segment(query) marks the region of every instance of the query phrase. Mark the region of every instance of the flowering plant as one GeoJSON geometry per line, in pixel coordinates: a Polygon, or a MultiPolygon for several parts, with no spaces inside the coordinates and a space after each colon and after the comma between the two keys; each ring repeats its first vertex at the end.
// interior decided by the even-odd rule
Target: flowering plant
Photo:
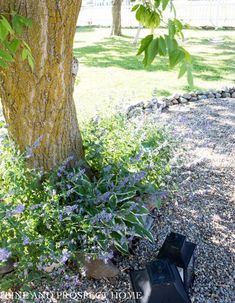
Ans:
{"type": "MultiPolygon", "coordinates": [[[[0,168],[0,219],[1,223],[0,228],[1,237],[0,242],[0,266],[11,260],[15,267],[15,278],[24,285],[29,278],[34,278],[37,273],[45,271],[54,264],[61,267],[67,260],[77,260],[78,254],[83,253],[88,258],[99,258],[105,260],[111,259],[114,249],[127,254],[130,240],[135,236],[153,241],[152,234],[145,228],[144,218],[149,212],[143,202],[136,201],[135,197],[147,189],[148,180],[153,180],[154,173],[151,177],[150,170],[146,168],[152,158],[156,160],[159,153],[154,156],[150,153],[151,145],[156,139],[164,141],[164,136],[160,137],[158,131],[155,138],[148,133],[144,140],[140,140],[136,135],[135,145],[127,147],[120,138],[120,146],[113,148],[111,153],[109,149],[118,134],[123,126],[124,121],[118,122],[115,117],[114,122],[116,131],[111,138],[108,132],[108,140],[104,135],[99,137],[100,128],[104,128],[104,124],[96,127],[91,123],[90,130],[86,128],[86,137],[85,146],[87,150],[87,159],[94,168],[99,170],[99,174],[91,180],[86,175],[84,170],[77,168],[73,170],[66,170],[68,159],[45,179],[42,179],[41,172],[26,168],[25,163],[26,156],[19,153],[13,144],[8,140],[2,141],[0,168]],[[96,142],[92,144],[87,144],[97,132],[96,142]],[[142,144],[149,141],[153,142],[146,147],[142,144]],[[106,150],[103,143],[107,143],[106,150]]],[[[164,161],[158,163],[158,170],[169,162],[169,148],[166,144],[166,155],[164,161]]],[[[1,288],[8,288],[11,281],[4,279],[1,283],[1,288]]],[[[127,133],[123,130],[124,140],[134,141],[130,134],[127,139],[127,133]]],[[[155,192],[159,186],[155,181],[155,192]]],[[[110,122],[109,119],[106,123],[106,129],[110,122]]],[[[152,167],[151,173],[155,172],[152,167]]]]}

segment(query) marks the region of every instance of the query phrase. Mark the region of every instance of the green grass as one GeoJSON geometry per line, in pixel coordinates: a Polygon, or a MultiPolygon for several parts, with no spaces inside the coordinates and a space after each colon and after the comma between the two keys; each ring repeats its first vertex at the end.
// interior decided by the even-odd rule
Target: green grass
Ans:
{"type": "MultiPolygon", "coordinates": [[[[106,28],[86,28],[78,28],[75,38],[74,47],[74,53],[80,61],[79,78],[79,84],[75,89],[75,100],[79,111],[83,111],[88,115],[92,115],[99,111],[106,110],[107,106],[111,107],[125,103],[133,103],[151,98],[153,90],[157,89],[158,96],[167,96],[179,92],[184,92],[189,90],[186,78],[178,79],[178,67],[171,71],[168,66],[168,60],[164,58],[156,58],[151,67],[145,69],[141,63],[142,57],[136,57],[137,47],[133,45],[133,38],[136,33],[136,29],[123,29],[124,36],[120,37],[110,37],[110,29],[106,28]]],[[[235,31],[195,30],[185,30],[185,46],[194,55],[194,75],[195,89],[200,89],[219,88],[223,86],[230,86],[234,84],[235,64],[235,31]],[[211,41],[214,39],[220,39],[224,41],[220,44],[216,44],[211,41]]],[[[140,33],[142,37],[150,32],[144,30],[140,33]]]]}

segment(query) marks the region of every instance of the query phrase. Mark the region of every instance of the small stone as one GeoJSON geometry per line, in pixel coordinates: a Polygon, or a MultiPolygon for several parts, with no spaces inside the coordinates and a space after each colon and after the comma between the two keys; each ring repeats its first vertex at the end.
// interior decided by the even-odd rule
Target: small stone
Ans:
{"type": "Polygon", "coordinates": [[[219,93],[216,93],[216,98],[221,98],[223,96],[219,93]]]}
{"type": "Polygon", "coordinates": [[[136,117],[142,114],[143,112],[143,110],[141,108],[137,107],[138,108],[133,108],[129,113],[128,111],[128,116],[129,118],[136,117]]]}
{"type": "Polygon", "coordinates": [[[6,274],[11,272],[15,269],[14,264],[15,263],[11,260],[9,261],[7,261],[5,265],[0,266],[0,274],[6,274]]]}
{"type": "Polygon", "coordinates": [[[144,107],[144,103],[145,102],[142,101],[138,102],[138,103],[133,106],[135,107],[139,107],[143,108],[144,107]]]}
{"type": "Polygon", "coordinates": [[[198,100],[198,97],[192,97],[189,101],[193,102],[198,100]]]}
{"type": "Polygon", "coordinates": [[[192,92],[191,95],[191,97],[197,97],[197,94],[194,92],[192,92]]]}
{"type": "Polygon", "coordinates": [[[188,100],[191,98],[191,94],[187,93],[185,93],[184,95],[183,93],[183,98],[185,99],[189,99],[188,100]]]}
{"type": "Polygon", "coordinates": [[[166,107],[172,106],[170,105],[172,104],[171,101],[169,99],[165,99],[164,102],[166,103],[166,107]]]}
{"type": "Polygon", "coordinates": [[[179,102],[175,99],[173,99],[172,102],[172,104],[179,104],[179,102]]]}
{"type": "Polygon", "coordinates": [[[208,96],[208,98],[214,98],[216,96],[212,93],[209,93],[208,96]]]}
{"type": "Polygon", "coordinates": [[[207,96],[203,94],[204,95],[199,95],[198,98],[198,100],[201,100],[209,98],[207,96]]]}
{"type": "Polygon", "coordinates": [[[234,98],[235,98],[235,92],[233,92],[231,97],[234,98]]]}
{"type": "Polygon", "coordinates": [[[83,258],[82,263],[86,270],[86,275],[95,279],[110,278],[117,276],[119,274],[119,270],[109,259],[106,263],[102,260],[97,259],[95,260],[86,261],[85,258],[83,258]]]}
{"type": "Polygon", "coordinates": [[[180,100],[181,104],[182,102],[183,104],[188,102],[189,101],[185,98],[181,97],[180,100]]]}
{"type": "Polygon", "coordinates": [[[153,112],[154,110],[154,108],[146,108],[144,111],[144,113],[149,114],[153,112]]]}
{"type": "Polygon", "coordinates": [[[210,89],[209,93],[217,94],[215,93],[218,92],[214,89],[210,89]]]}
{"type": "Polygon", "coordinates": [[[48,273],[50,273],[55,269],[59,268],[60,266],[60,264],[58,263],[53,263],[49,266],[44,268],[44,271],[48,273]]]}
{"type": "Polygon", "coordinates": [[[228,93],[229,91],[228,87],[223,87],[222,90],[222,92],[228,93]]]}
{"type": "Polygon", "coordinates": [[[229,98],[230,97],[230,93],[226,92],[223,92],[222,94],[222,98],[229,98]]]}
{"type": "Polygon", "coordinates": [[[151,101],[152,104],[157,104],[158,102],[157,98],[153,98],[151,101]]]}
{"type": "Polygon", "coordinates": [[[175,94],[173,98],[174,99],[179,99],[180,97],[180,95],[179,94],[175,94]]]}

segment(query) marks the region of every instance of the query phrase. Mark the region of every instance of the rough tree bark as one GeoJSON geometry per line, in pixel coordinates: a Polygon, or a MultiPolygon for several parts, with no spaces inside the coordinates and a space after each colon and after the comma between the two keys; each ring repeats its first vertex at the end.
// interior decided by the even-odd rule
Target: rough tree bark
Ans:
{"type": "Polygon", "coordinates": [[[120,36],[121,34],[121,10],[122,0],[113,0],[112,7],[112,18],[113,20],[111,34],[112,35],[120,36]]]}
{"type": "Polygon", "coordinates": [[[34,148],[33,155],[29,160],[29,166],[37,168],[41,168],[45,171],[50,170],[66,159],[72,157],[76,161],[84,158],[81,136],[78,125],[73,95],[72,56],[73,41],[76,28],[76,24],[82,0],[0,0],[0,11],[8,16],[12,10],[33,20],[33,26],[25,31],[23,39],[30,45],[35,62],[35,67],[33,73],[27,63],[22,61],[19,56],[11,66],[5,70],[0,70],[0,91],[3,111],[8,127],[10,135],[18,145],[22,152],[40,138],[40,145],[34,148]]]}

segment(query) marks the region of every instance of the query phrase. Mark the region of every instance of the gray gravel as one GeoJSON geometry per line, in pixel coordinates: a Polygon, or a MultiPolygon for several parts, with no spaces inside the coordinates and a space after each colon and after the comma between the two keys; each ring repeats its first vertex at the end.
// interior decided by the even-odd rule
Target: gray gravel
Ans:
{"type": "Polygon", "coordinates": [[[157,122],[171,128],[175,138],[179,141],[181,162],[175,166],[172,176],[169,180],[169,187],[176,186],[170,199],[166,200],[163,207],[155,212],[156,218],[154,229],[154,235],[156,242],[152,244],[146,241],[139,242],[134,255],[125,258],[117,257],[117,265],[121,270],[121,274],[116,278],[101,281],[89,280],[72,272],[65,274],[57,273],[52,287],[45,282],[41,287],[42,291],[93,292],[106,292],[105,300],[97,299],[84,299],[76,301],[71,298],[65,300],[43,301],[44,302],[102,302],[111,303],[134,302],[124,297],[123,292],[131,291],[128,272],[132,269],[143,268],[146,263],[154,259],[167,234],[171,231],[176,231],[187,235],[188,239],[197,243],[196,277],[191,294],[191,301],[197,303],[230,303],[235,302],[235,273],[234,266],[235,238],[234,211],[235,189],[235,99],[208,99],[181,105],[176,105],[160,115],[153,115],[157,122]]]}

